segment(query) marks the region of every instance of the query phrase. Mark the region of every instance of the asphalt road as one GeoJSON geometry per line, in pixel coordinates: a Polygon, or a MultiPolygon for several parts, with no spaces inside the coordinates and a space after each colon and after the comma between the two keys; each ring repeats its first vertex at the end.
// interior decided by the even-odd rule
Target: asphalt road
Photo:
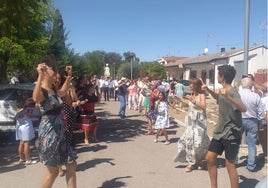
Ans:
{"type": "MultiPolygon", "coordinates": [[[[171,162],[177,151],[177,142],[184,130],[183,119],[184,113],[179,111],[176,113],[174,109],[170,109],[171,121],[171,126],[168,130],[171,145],[164,145],[164,138],[160,138],[163,142],[153,143],[154,135],[146,135],[146,129],[147,125],[144,117],[139,115],[137,111],[127,111],[127,118],[122,120],[117,115],[119,106],[119,102],[112,101],[98,104],[96,108],[100,124],[98,135],[99,135],[99,142],[90,144],[89,146],[83,145],[83,134],[79,131],[75,133],[78,154],[77,183],[79,188],[115,188],[119,187],[140,188],[184,188],[209,187],[209,178],[205,162],[203,164],[204,170],[195,170],[189,173],[184,172],[185,164],[171,162]]],[[[16,149],[18,144],[14,141],[14,137],[7,136],[1,139],[0,152],[0,187],[7,188],[35,188],[40,187],[41,181],[45,171],[44,166],[40,163],[28,166],[15,164],[19,160],[16,149]]],[[[253,188],[259,180],[263,179],[267,174],[267,165],[261,157],[258,158],[258,172],[248,172],[245,166],[246,152],[244,148],[240,151],[238,168],[240,188],[253,188]]],[[[224,158],[219,158],[217,162],[218,168],[218,176],[219,188],[226,188],[230,187],[228,174],[224,164],[224,158]]],[[[66,187],[64,178],[58,177],[54,185],[57,188],[66,187]]],[[[31,152],[34,159],[38,159],[38,155],[33,145],[31,152]]],[[[259,149],[257,153],[262,153],[259,149]]]]}

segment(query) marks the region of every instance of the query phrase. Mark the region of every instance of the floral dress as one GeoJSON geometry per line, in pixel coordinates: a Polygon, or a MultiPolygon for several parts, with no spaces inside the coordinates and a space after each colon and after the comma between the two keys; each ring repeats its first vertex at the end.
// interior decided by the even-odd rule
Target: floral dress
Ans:
{"type": "MultiPolygon", "coordinates": [[[[207,134],[206,125],[207,127],[207,120],[205,110],[203,110],[195,105],[193,103],[189,102],[189,107],[187,115],[185,118],[185,125],[187,126],[185,131],[181,137],[178,142],[178,152],[174,159],[174,162],[180,161],[181,162],[186,162],[186,161],[190,164],[195,164],[199,161],[200,161],[204,160],[208,147],[210,140],[207,134]]],[[[201,98],[197,98],[197,102],[199,102],[201,98]]]]}
{"type": "Polygon", "coordinates": [[[40,110],[42,114],[41,120],[40,122],[38,136],[39,140],[39,144],[38,149],[40,157],[41,162],[49,166],[57,166],[62,165],[67,163],[68,154],[67,147],[67,141],[65,136],[64,138],[65,128],[63,119],[62,108],[62,100],[58,96],[49,94],[46,90],[42,89],[44,95],[46,99],[40,103],[40,110]]]}
{"type": "Polygon", "coordinates": [[[155,123],[155,127],[153,128],[158,129],[168,128],[169,126],[169,122],[168,107],[167,103],[165,101],[161,101],[158,105],[157,109],[155,110],[157,110],[157,114],[155,123]]]}

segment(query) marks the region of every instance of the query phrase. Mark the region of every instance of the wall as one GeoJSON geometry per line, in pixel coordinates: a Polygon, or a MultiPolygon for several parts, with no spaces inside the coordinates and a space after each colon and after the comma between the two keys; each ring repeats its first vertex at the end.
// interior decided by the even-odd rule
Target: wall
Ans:
{"type": "MultiPolygon", "coordinates": [[[[268,59],[267,53],[267,49],[263,48],[264,47],[259,47],[259,48],[252,50],[249,51],[249,57],[251,57],[248,61],[248,73],[252,74],[257,73],[258,69],[267,69],[267,64],[268,62],[267,57],[268,59]]],[[[241,54],[230,57],[229,62],[230,65],[234,66],[235,62],[240,61],[244,61],[244,53],[241,53],[241,54]]]]}

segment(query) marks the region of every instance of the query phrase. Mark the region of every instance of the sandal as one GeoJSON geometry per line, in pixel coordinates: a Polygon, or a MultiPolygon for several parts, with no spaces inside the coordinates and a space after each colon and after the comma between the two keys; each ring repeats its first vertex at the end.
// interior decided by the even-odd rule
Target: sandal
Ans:
{"type": "Polygon", "coordinates": [[[191,165],[189,165],[185,167],[185,171],[187,172],[191,172],[193,170],[193,166],[191,165]]]}
{"type": "Polygon", "coordinates": [[[19,159],[18,164],[24,164],[25,162],[25,160],[23,159],[19,159]]]}
{"type": "Polygon", "coordinates": [[[89,145],[89,141],[86,139],[85,138],[84,143],[87,145],[89,145]]]}

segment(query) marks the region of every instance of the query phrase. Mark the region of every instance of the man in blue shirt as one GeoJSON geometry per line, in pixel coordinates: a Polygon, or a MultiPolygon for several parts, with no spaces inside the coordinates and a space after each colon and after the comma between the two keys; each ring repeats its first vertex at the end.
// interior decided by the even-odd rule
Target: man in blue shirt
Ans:
{"type": "Polygon", "coordinates": [[[258,131],[259,125],[264,125],[265,123],[264,110],[261,98],[258,94],[252,91],[253,83],[253,82],[250,78],[246,77],[247,78],[243,78],[241,83],[242,87],[242,88],[239,92],[242,101],[245,105],[247,107],[247,111],[242,113],[242,128],[245,133],[246,137],[246,141],[248,146],[248,148],[247,169],[250,171],[254,171],[256,166],[256,156],[257,152],[256,145],[258,137],[258,131]]]}

